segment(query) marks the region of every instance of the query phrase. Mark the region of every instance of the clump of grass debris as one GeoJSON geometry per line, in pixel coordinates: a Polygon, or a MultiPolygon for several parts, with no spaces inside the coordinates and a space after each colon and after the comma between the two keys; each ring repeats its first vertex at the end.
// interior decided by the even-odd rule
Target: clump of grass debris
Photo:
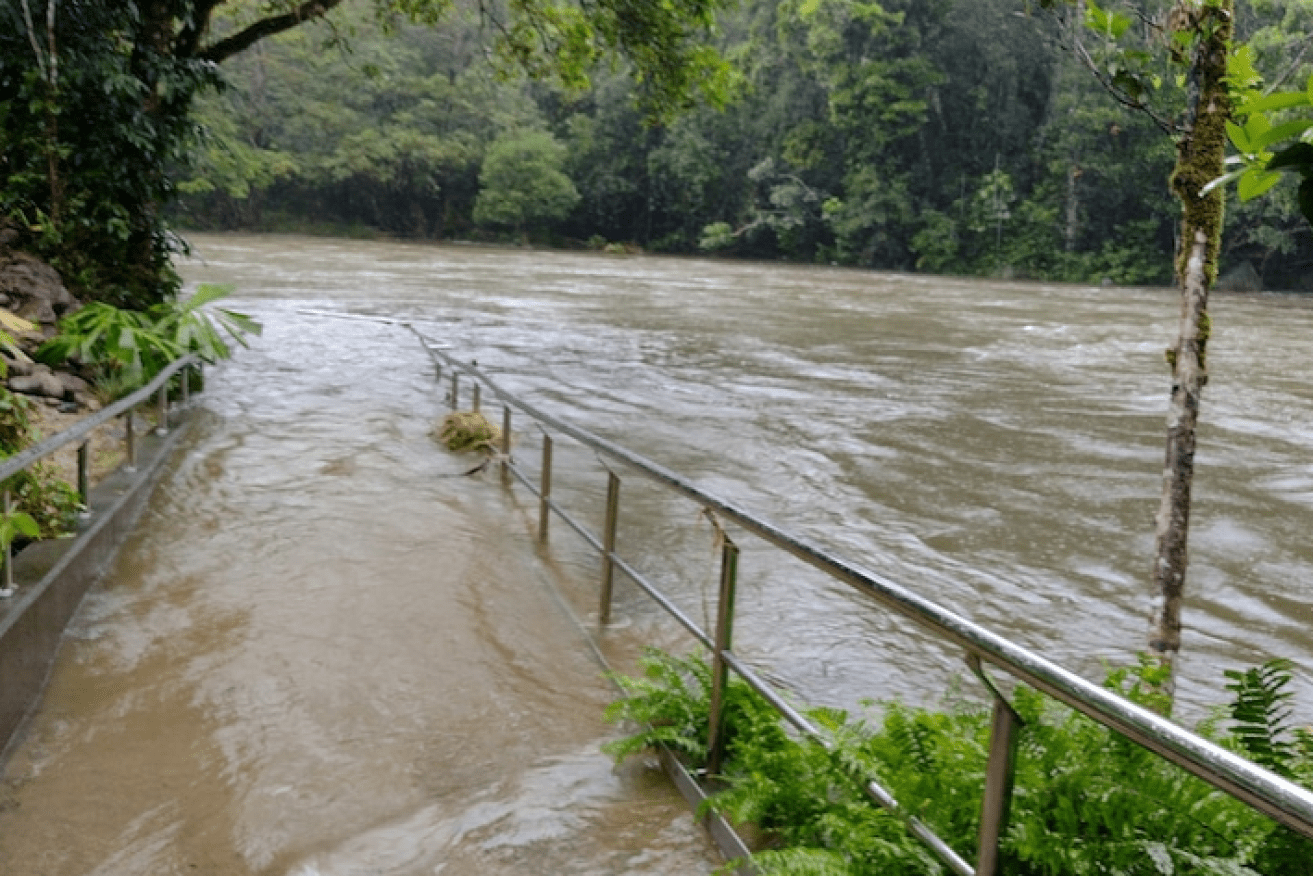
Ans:
{"type": "Polygon", "coordinates": [[[501,431],[488,420],[482,413],[475,411],[453,412],[445,416],[435,430],[437,439],[445,445],[450,451],[458,453],[477,451],[493,453],[497,452],[501,438],[501,431]]]}

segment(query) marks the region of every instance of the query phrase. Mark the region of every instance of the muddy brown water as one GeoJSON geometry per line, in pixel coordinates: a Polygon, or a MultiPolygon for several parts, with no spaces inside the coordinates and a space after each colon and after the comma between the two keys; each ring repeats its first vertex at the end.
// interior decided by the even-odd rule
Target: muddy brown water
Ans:
{"type": "MultiPolygon", "coordinates": [[[[507,872],[642,873],[708,872],[717,861],[671,791],[640,763],[616,772],[597,748],[612,733],[599,714],[611,695],[574,619],[594,628],[597,559],[559,522],[545,551],[534,547],[534,501],[489,473],[470,479],[427,435],[445,405],[423,348],[401,327],[308,315],[311,310],[400,318],[542,407],[630,447],[748,509],[907,585],[1095,680],[1141,647],[1149,615],[1146,579],[1160,476],[1167,376],[1163,358],[1177,309],[1170,291],[971,281],[759,264],[253,236],[202,236],[184,272],[189,281],[235,283],[234,303],[266,324],[266,335],[212,375],[195,434],[109,579],[88,598],[72,627],[44,705],[8,764],[0,813],[0,872],[7,874],[450,874],[507,872]]],[[[1221,672],[1281,654],[1297,662],[1298,718],[1313,715],[1308,597],[1313,590],[1312,300],[1271,294],[1217,297],[1201,438],[1181,691],[1187,720],[1224,697],[1221,672]]],[[[736,649],[801,698],[852,708],[869,697],[929,702],[964,687],[961,654],[744,537],[736,649]]],[[[710,612],[715,536],[692,507],[624,472],[620,549],[700,620],[710,612]]],[[[624,667],[645,642],[680,648],[688,641],[623,580],[601,651],[624,667]]],[[[557,442],[556,496],[597,526],[607,481],[595,454],[557,442]]],[[[536,473],[540,434],[517,421],[515,458],[536,473]]]]}

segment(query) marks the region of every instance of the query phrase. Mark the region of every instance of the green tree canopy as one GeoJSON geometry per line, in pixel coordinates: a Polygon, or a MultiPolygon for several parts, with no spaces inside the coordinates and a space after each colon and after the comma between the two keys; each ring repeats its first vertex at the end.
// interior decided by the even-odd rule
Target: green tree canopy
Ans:
{"type": "MultiPolygon", "coordinates": [[[[169,296],[177,286],[168,263],[176,244],[159,211],[176,194],[171,169],[187,165],[198,134],[189,114],[199,93],[221,85],[218,65],[273,36],[317,20],[333,21],[343,0],[90,0],[61,4],[54,0],[10,0],[0,6],[0,212],[17,224],[26,245],[51,258],[78,290],[118,303],[142,307],[169,296]]],[[[670,114],[700,98],[722,99],[728,86],[727,67],[703,40],[724,0],[664,0],[660,3],[605,0],[559,3],[548,0],[516,0],[505,5],[479,2],[474,8],[498,58],[539,77],[553,78],[571,88],[585,87],[591,69],[606,58],[626,58],[639,85],[638,97],[655,117],[670,114]]],[[[407,135],[400,144],[359,141],[351,149],[357,160],[337,172],[369,176],[378,167],[397,169],[423,190],[438,168],[460,158],[446,141],[407,135]]],[[[386,27],[405,20],[432,25],[465,9],[453,0],[372,0],[373,15],[386,27]]],[[[248,164],[267,173],[284,169],[247,156],[248,164]]]]}
{"type": "Polygon", "coordinates": [[[509,134],[493,144],[484,161],[479,179],[481,188],[475,203],[473,216],[477,223],[510,226],[518,232],[542,222],[563,218],[578,203],[579,195],[573,183],[562,171],[566,150],[546,131],[527,131],[509,134]]]}
{"type": "MultiPolygon", "coordinates": [[[[956,273],[1145,284],[1170,282],[1181,208],[1166,185],[1176,147],[1154,119],[1112,100],[1087,66],[1122,72],[1121,49],[1086,24],[1091,6],[1059,3],[1052,14],[1022,0],[786,0],[745,0],[720,17],[721,47],[740,71],[741,87],[723,112],[700,106],[655,125],[637,105],[645,87],[620,68],[597,70],[585,91],[520,76],[496,76],[485,61],[486,36],[476,11],[460,6],[434,27],[402,24],[385,31],[365,2],[335,12],[337,30],[351,34],[351,52],[325,51],[325,28],[297,28],[224,63],[227,91],[204,98],[201,120],[212,133],[194,193],[183,200],[187,220],[213,227],[369,226],[394,235],[440,238],[482,235],[472,219],[480,168],[491,144],[511,130],[546,129],[568,150],[564,170],[581,195],[570,214],[532,229],[559,239],[633,242],[654,251],[695,252],[701,244],[738,255],[956,273]],[[248,191],[227,181],[244,172],[248,191]]],[[[1313,236],[1297,211],[1298,173],[1289,173],[1270,195],[1227,210],[1222,270],[1251,262],[1271,288],[1313,288],[1313,236]]],[[[1251,46],[1266,90],[1302,89],[1313,67],[1313,52],[1306,51],[1311,0],[1254,0],[1237,6],[1237,42],[1251,46]]],[[[1145,0],[1118,41],[1133,52],[1122,82],[1136,86],[1169,126],[1190,85],[1166,59],[1161,22],[1173,3],[1145,0]]]]}

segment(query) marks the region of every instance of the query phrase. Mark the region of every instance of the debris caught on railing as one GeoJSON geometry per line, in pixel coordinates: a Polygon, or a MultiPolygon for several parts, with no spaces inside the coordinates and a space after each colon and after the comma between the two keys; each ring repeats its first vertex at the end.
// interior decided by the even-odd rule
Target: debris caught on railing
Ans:
{"type": "Polygon", "coordinates": [[[483,451],[492,454],[499,450],[498,442],[501,438],[501,431],[481,413],[477,411],[453,412],[445,416],[435,429],[436,438],[453,452],[483,451]]]}

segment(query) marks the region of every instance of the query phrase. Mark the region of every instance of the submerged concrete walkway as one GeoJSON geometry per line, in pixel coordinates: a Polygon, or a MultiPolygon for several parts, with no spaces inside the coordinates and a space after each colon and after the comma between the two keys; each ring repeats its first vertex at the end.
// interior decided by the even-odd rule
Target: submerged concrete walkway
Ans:
{"type": "Polygon", "coordinates": [[[448,477],[462,467],[427,436],[437,404],[417,344],[398,345],[385,328],[360,327],[373,354],[366,388],[345,360],[357,354],[296,324],[267,319],[266,340],[217,381],[194,430],[107,577],[89,595],[70,626],[41,707],[6,765],[0,793],[0,873],[10,876],[161,876],[165,874],[638,874],[708,872],[720,862],[663,776],[636,763],[618,772],[598,748],[613,732],[600,717],[612,691],[552,591],[529,528],[496,481],[448,477]]]}

